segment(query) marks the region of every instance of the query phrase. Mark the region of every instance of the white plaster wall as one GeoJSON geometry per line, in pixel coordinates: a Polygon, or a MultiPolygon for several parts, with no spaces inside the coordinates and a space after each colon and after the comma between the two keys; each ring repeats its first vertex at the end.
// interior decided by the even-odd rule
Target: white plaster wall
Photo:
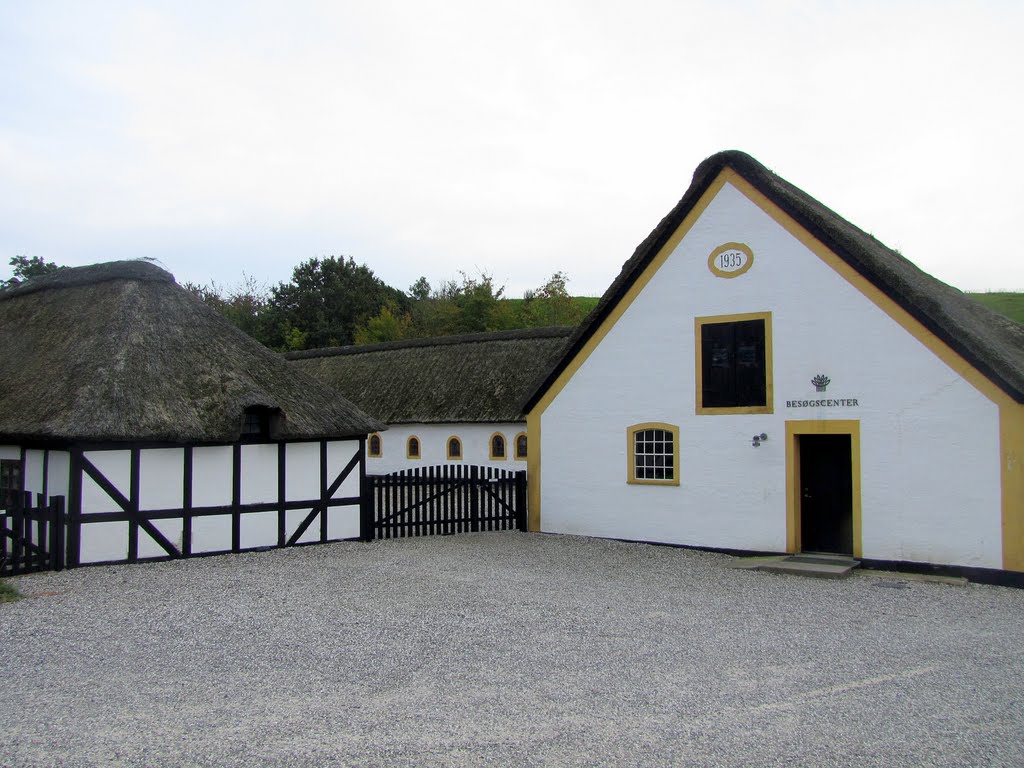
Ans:
{"type": "Polygon", "coordinates": [[[128,536],[129,524],[124,521],[112,521],[82,524],[81,528],[80,541],[80,563],[91,563],[126,560],[128,556],[128,536]]]}
{"type": "Polygon", "coordinates": [[[141,510],[180,509],[183,504],[184,448],[170,448],[168,449],[144,449],[140,451],[140,490],[139,501],[141,510]]]}
{"type": "Polygon", "coordinates": [[[244,549],[262,547],[276,546],[278,541],[277,530],[278,511],[244,513],[240,517],[240,528],[239,535],[240,547],[244,549]]]}
{"type": "Polygon", "coordinates": [[[221,515],[206,515],[192,518],[192,553],[230,551],[232,544],[232,517],[229,513],[221,515]]]}
{"type": "MultiPolygon", "coordinates": [[[[359,443],[355,441],[336,441],[327,443],[327,481],[329,487],[345,468],[359,450],[359,443]]],[[[358,497],[360,493],[360,478],[358,465],[356,466],[331,497],[334,499],[358,497]]]]}
{"type": "Polygon", "coordinates": [[[192,504],[193,508],[206,507],[229,506],[232,502],[232,487],[233,471],[232,454],[233,450],[231,446],[213,446],[209,447],[198,447],[193,450],[193,497],[192,504]]]}
{"type": "Polygon", "coordinates": [[[359,537],[360,531],[359,506],[347,506],[329,508],[327,532],[329,539],[346,539],[359,537]]]}
{"type": "Polygon", "coordinates": [[[319,442],[290,444],[286,446],[286,497],[288,501],[306,500],[319,498],[320,492],[320,446],[319,442]]]}
{"type": "MultiPolygon", "coordinates": [[[[84,455],[125,498],[130,498],[131,454],[130,450],[108,450],[106,451],[87,451],[84,455]]],[[[120,506],[83,471],[82,478],[82,513],[118,512],[122,511],[120,506]]],[[[85,540],[83,536],[83,552],[85,540]]]]}
{"type": "MultiPolygon", "coordinates": [[[[286,510],[286,540],[290,540],[291,536],[296,532],[302,523],[312,510],[312,508],[307,509],[291,510],[286,510]]],[[[316,518],[307,528],[303,535],[298,539],[298,543],[309,543],[319,541],[320,535],[320,525],[319,518],[316,518]]]]}
{"type": "Polygon", "coordinates": [[[248,504],[267,502],[276,502],[278,498],[278,449],[276,444],[255,444],[241,446],[241,503],[248,504]]]}
{"type": "Polygon", "coordinates": [[[43,494],[44,478],[44,451],[37,449],[30,449],[25,451],[25,462],[23,482],[23,490],[30,491],[33,495],[33,503],[36,501],[36,494],[43,494]]]}
{"type": "MultiPolygon", "coordinates": [[[[158,531],[181,552],[182,546],[183,522],[181,518],[170,518],[150,521],[158,531]]],[[[138,558],[166,557],[168,553],[140,526],[138,538],[138,558]]]]}
{"type": "Polygon", "coordinates": [[[12,445],[0,445],[0,459],[5,460],[20,460],[21,454],[20,446],[12,445]]]}
{"type": "Polygon", "coordinates": [[[70,466],[70,452],[50,450],[47,470],[48,478],[47,483],[49,496],[63,496],[65,500],[65,508],[67,508],[70,466]]]}
{"type": "Polygon", "coordinates": [[[513,471],[526,470],[526,460],[514,460],[514,439],[519,433],[527,431],[525,423],[500,423],[490,424],[468,423],[450,424],[405,424],[389,425],[388,430],[380,433],[382,440],[382,456],[378,458],[367,457],[367,473],[372,474],[383,474],[406,469],[444,464],[483,465],[513,471]],[[506,460],[490,460],[489,455],[490,438],[496,432],[502,434],[506,441],[506,460]],[[457,436],[462,440],[463,458],[459,461],[447,459],[447,441],[450,436],[457,436]],[[421,459],[406,459],[407,441],[410,436],[418,436],[421,444],[421,459]]]}
{"type": "Polygon", "coordinates": [[[863,557],[922,561],[1001,568],[1001,529],[998,408],[733,187],[727,184],[656,275],[542,416],[542,530],[726,548],[783,551],[786,545],[785,420],[824,418],[861,421],[863,557]],[[694,317],[772,311],[774,366],[774,414],[695,416],[694,317]],[[680,487],[626,484],[626,427],[646,421],[664,421],[680,426],[680,487]],[[755,261],[749,272],[732,280],[713,277],[706,257],[718,246],[734,240],[751,246],[755,261]],[[860,407],[824,410],[786,408],[786,399],[858,398],[860,407]],[[816,394],[809,380],[820,372],[833,379],[825,395],[816,394]],[[770,437],[759,449],[751,448],[751,436],[763,432],[770,437]]]}

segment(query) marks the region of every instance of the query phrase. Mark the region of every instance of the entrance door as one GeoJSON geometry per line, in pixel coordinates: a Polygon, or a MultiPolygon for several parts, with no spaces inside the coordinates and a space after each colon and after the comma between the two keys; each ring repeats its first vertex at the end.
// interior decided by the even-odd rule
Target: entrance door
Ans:
{"type": "Polygon", "coordinates": [[[853,555],[851,437],[847,434],[802,434],[798,436],[801,549],[806,552],[823,552],[847,555],[853,555]]]}

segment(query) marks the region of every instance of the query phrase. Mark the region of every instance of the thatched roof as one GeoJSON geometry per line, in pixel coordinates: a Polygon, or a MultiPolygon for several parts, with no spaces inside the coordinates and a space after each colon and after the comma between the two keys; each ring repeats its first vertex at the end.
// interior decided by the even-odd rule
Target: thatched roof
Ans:
{"type": "Polygon", "coordinates": [[[556,359],[572,328],[542,328],[473,334],[360,346],[353,346],[288,353],[291,364],[335,388],[346,397],[390,424],[413,423],[515,422],[524,420],[521,405],[533,383],[556,359]]]}
{"type": "Polygon", "coordinates": [[[251,338],[177,284],[170,273],[146,261],[122,261],[61,270],[0,292],[0,440],[47,439],[94,441],[229,442],[240,438],[244,408],[261,405],[277,415],[273,438],[315,438],[363,435],[382,425],[251,338]]]}
{"type": "Polygon", "coordinates": [[[718,175],[728,166],[767,197],[843,260],[978,369],[985,376],[1019,402],[1024,402],[1024,326],[991,310],[952,287],[923,272],[911,262],[769,170],[747,154],[737,151],[725,151],[709,157],[698,166],[688,189],[679,202],[637,248],[599,302],[570,339],[562,355],[532,391],[523,409],[529,411],[586,343],[664,245],[718,175]]]}

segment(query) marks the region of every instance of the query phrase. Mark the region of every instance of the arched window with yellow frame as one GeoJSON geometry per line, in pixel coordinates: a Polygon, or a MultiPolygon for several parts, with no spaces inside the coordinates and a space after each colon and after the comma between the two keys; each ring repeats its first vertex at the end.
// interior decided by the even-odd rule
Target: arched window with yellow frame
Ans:
{"type": "Polygon", "coordinates": [[[527,458],[528,444],[526,432],[520,432],[515,436],[514,443],[514,456],[515,460],[526,460],[527,458]]]}
{"type": "Polygon", "coordinates": [[[463,458],[462,443],[460,439],[456,436],[452,436],[448,438],[446,445],[446,455],[448,460],[460,460],[463,458]]]}
{"type": "Polygon", "coordinates": [[[407,459],[412,459],[417,460],[421,458],[421,447],[419,438],[414,435],[407,438],[407,459]]]}
{"type": "Polygon", "coordinates": [[[367,443],[367,454],[369,458],[378,458],[382,457],[382,439],[379,433],[372,433],[369,437],[367,443]]]}
{"type": "Polygon", "coordinates": [[[489,458],[492,460],[505,460],[507,456],[506,440],[503,434],[499,432],[496,432],[491,435],[489,442],[489,458]]]}
{"type": "Polygon", "coordinates": [[[679,485],[679,426],[658,422],[651,422],[633,425],[627,428],[627,484],[679,485]]]}

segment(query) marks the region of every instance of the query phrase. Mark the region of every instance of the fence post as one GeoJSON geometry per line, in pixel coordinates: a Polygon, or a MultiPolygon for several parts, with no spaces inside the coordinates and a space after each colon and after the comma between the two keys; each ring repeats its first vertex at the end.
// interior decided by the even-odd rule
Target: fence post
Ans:
{"type": "Polygon", "coordinates": [[[64,496],[55,496],[50,499],[50,516],[51,520],[50,547],[51,568],[56,571],[63,570],[65,557],[65,539],[64,535],[65,521],[64,496]]]}
{"type": "Polygon", "coordinates": [[[28,543],[34,549],[30,553],[30,565],[33,570],[41,570],[49,568],[49,554],[48,550],[49,538],[48,524],[50,518],[46,497],[40,492],[36,497],[36,504],[30,525],[34,524],[28,543]]]}
{"type": "Polygon", "coordinates": [[[365,465],[361,473],[360,528],[360,540],[368,542],[374,540],[375,526],[375,507],[374,477],[365,474],[365,465]]]}
{"type": "Polygon", "coordinates": [[[515,475],[516,517],[516,526],[519,531],[528,531],[527,516],[527,472],[518,470],[515,475]]]}
{"type": "Polygon", "coordinates": [[[479,485],[480,481],[479,474],[479,468],[475,465],[470,468],[469,486],[470,494],[470,528],[471,532],[477,532],[480,530],[479,509],[479,485]]]}
{"type": "Polygon", "coordinates": [[[28,511],[31,505],[31,493],[27,492],[17,493],[13,522],[13,529],[14,537],[12,559],[12,574],[17,575],[23,571],[23,561],[29,550],[25,545],[26,537],[28,533],[29,520],[28,511]]]}

